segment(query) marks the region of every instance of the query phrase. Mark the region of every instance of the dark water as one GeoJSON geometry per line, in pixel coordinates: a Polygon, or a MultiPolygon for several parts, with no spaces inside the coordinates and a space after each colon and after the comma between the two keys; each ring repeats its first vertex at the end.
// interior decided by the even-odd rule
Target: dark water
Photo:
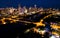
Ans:
{"type": "Polygon", "coordinates": [[[35,3],[37,6],[38,7],[51,8],[49,7],[54,8],[60,8],[60,0],[0,0],[0,7],[13,7],[11,6],[16,7],[19,5],[17,4],[21,4],[21,6],[25,6],[29,7],[34,5],[35,3]]]}

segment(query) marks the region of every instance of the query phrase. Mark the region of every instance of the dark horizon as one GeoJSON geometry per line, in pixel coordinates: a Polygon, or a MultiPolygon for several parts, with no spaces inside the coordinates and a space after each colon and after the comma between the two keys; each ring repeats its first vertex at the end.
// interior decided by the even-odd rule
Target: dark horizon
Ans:
{"type": "Polygon", "coordinates": [[[0,8],[11,7],[16,7],[14,8],[18,7],[18,4],[22,5],[20,6],[24,6],[28,7],[32,6],[33,7],[36,3],[37,7],[38,7],[51,8],[60,8],[60,0],[0,0],[0,8]]]}

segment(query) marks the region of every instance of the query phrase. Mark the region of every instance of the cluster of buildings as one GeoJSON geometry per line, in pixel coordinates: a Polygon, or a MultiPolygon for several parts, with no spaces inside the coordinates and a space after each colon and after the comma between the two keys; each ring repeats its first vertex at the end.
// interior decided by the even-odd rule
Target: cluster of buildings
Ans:
{"type": "Polygon", "coordinates": [[[8,7],[10,8],[0,8],[0,14],[7,15],[31,15],[39,12],[40,14],[47,13],[51,13],[55,14],[55,13],[59,15],[60,15],[60,13],[59,9],[53,9],[51,8],[47,9],[49,8],[45,9],[41,7],[39,8],[38,9],[36,5],[33,6],[35,7],[31,7],[27,8],[26,6],[22,7],[19,5],[18,8],[8,7]]]}
{"type": "Polygon", "coordinates": [[[0,14],[4,14],[7,15],[5,14],[16,15],[22,15],[26,14],[27,15],[32,13],[33,15],[36,11],[37,13],[37,9],[36,5],[32,8],[33,7],[27,8],[24,6],[25,7],[21,7],[19,4],[18,8],[8,7],[10,8],[0,8],[0,14]]]}

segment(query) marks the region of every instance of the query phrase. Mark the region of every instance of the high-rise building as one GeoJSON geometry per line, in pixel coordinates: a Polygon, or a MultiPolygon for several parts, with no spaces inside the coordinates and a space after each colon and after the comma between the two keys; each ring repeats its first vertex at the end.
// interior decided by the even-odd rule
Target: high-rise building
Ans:
{"type": "Polygon", "coordinates": [[[37,10],[37,5],[35,3],[34,7],[34,11],[37,12],[38,8],[37,10]]]}
{"type": "Polygon", "coordinates": [[[18,6],[18,14],[20,15],[24,14],[24,10],[19,4],[18,6]]]}
{"type": "Polygon", "coordinates": [[[23,8],[24,9],[24,13],[27,13],[28,11],[25,5],[23,8]]]}
{"type": "Polygon", "coordinates": [[[34,8],[37,8],[37,5],[35,3],[34,8]]]}
{"type": "Polygon", "coordinates": [[[20,14],[21,11],[21,7],[19,3],[18,8],[19,9],[17,9],[20,14]]]}

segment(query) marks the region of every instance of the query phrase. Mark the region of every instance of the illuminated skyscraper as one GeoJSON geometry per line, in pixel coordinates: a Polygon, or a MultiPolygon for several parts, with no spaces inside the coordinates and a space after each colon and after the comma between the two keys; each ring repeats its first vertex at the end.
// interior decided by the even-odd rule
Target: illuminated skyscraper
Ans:
{"type": "Polygon", "coordinates": [[[34,11],[37,12],[37,5],[35,3],[34,7],[34,11]]]}
{"type": "Polygon", "coordinates": [[[18,8],[19,9],[17,9],[20,14],[21,11],[21,7],[19,3],[18,8]]]}
{"type": "Polygon", "coordinates": [[[28,13],[26,12],[28,11],[25,5],[23,8],[24,9],[24,13],[28,13]]]}
{"type": "Polygon", "coordinates": [[[37,8],[37,5],[35,3],[34,8],[37,8]]]}

